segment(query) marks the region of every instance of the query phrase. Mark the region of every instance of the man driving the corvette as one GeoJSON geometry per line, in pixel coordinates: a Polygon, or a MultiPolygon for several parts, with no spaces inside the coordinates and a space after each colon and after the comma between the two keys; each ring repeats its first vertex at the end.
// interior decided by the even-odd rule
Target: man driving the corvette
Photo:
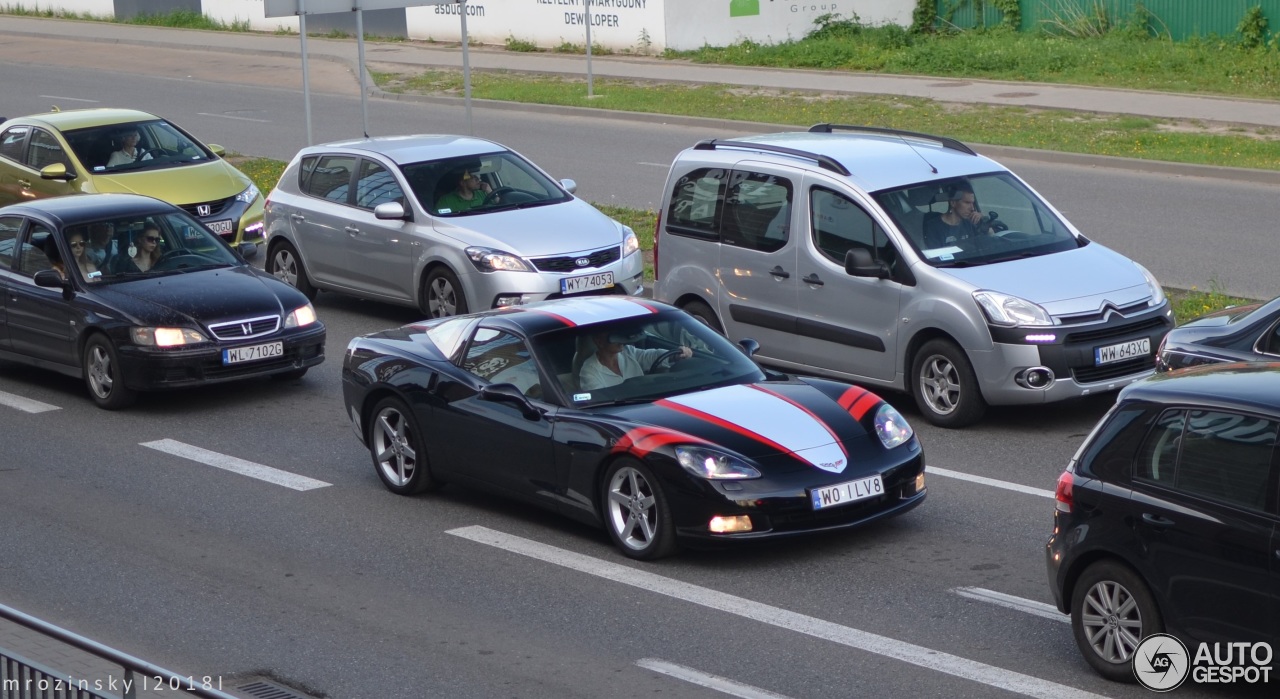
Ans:
{"type": "MultiPolygon", "coordinates": [[[[583,363],[579,376],[579,386],[583,392],[618,385],[629,379],[642,376],[652,370],[657,359],[670,351],[662,348],[641,349],[631,344],[643,340],[644,333],[619,333],[601,332],[592,336],[598,350],[583,363]]],[[[687,346],[680,346],[680,359],[692,357],[692,350],[687,346]]]]}

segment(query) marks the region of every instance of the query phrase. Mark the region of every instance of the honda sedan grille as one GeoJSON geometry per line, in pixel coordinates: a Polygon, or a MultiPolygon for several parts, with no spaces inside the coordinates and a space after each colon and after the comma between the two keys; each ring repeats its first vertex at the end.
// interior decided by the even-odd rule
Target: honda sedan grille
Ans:
{"type": "Polygon", "coordinates": [[[212,324],[208,328],[218,340],[234,340],[247,339],[271,334],[276,332],[280,325],[280,318],[276,315],[212,324]]]}

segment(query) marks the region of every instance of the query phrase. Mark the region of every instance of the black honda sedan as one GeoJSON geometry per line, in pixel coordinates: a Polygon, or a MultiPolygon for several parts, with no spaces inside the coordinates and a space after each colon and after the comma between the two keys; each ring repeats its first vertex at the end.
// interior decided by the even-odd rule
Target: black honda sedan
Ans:
{"type": "Polygon", "coordinates": [[[605,528],[624,554],[639,559],[655,558],[675,550],[678,540],[722,541],[765,538],[855,526],[905,512],[925,499],[923,452],[911,428],[894,408],[864,389],[831,381],[764,374],[742,349],[676,308],[638,299],[615,296],[559,300],[410,325],[351,340],[343,367],[344,402],[358,436],[369,447],[376,472],[391,491],[409,495],[452,480],[522,499],[605,528]]]}
{"type": "Polygon", "coordinates": [[[1193,643],[1280,643],[1280,532],[1280,460],[1276,447],[1280,430],[1280,363],[1235,363],[1196,367],[1165,373],[1122,389],[1116,405],[1085,441],[1058,481],[1053,533],[1046,547],[1049,582],[1058,609],[1070,614],[1075,640],[1086,660],[1099,673],[1113,680],[1134,681],[1134,654],[1143,638],[1166,632],[1182,640],[1194,655],[1193,643]]]}
{"type": "Polygon", "coordinates": [[[1275,361],[1280,358],[1280,297],[1268,302],[1229,308],[1196,319],[1171,330],[1162,342],[1157,353],[1157,369],[1163,371],[1205,364],[1244,361],[1275,361]]]}
{"type": "Polygon", "coordinates": [[[0,281],[4,302],[0,309],[0,357],[83,378],[96,405],[112,410],[132,404],[137,391],[185,387],[259,376],[298,378],[323,360],[325,330],[307,299],[293,288],[248,265],[239,254],[182,209],[149,197],[123,194],[97,194],[44,199],[0,208],[0,281]]]}

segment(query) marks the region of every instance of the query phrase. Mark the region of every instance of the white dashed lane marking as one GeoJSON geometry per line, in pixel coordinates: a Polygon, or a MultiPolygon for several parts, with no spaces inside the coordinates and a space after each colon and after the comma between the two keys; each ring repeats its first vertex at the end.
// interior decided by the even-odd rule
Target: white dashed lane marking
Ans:
{"type": "Polygon", "coordinates": [[[795,632],[1019,694],[1047,699],[1099,699],[1099,695],[1065,685],[813,617],[725,593],[721,590],[703,587],[605,561],[479,526],[450,529],[447,533],[482,544],[587,574],[795,632]]]}
{"type": "Polygon", "coordinates": [[[198,113],[199,115],[206,116],[236,120],[260,123],[271,123],[270,120],[259,119],[222,114],[206,113],[198,113]]]}
{"type": "Polygon", "coordinates": [[[963,597],[993,604],[1022,612],[1065,623],[1070,623],[1071,617],[1060,612],[1052,605],[982,588],[972,587],[957,587],[950,591],[963,597]]]}
{"type": "Polygon", "coordinates": [[[999,480],[931,466],[926,466],[926,474],[962,480],[989,486],[1052,499],[1056,497],[1054,491],[1037,488],[999,480]]]}
{"type": "Polygon", "coordinates": [[[99,100],[76,98],[62,96],[44,95],[40,95],[41,98],[50,99],[54,99],[62,101],[80,102],[89,103],[99,103],[99,100]]]}
{"type": "Polygon", "coordinates": [[[701,672],[687,667],[657,659],[646,658],[635,662],[639,666],[678,679],[743,699],[789,699],[785,695],[781,695],[711,674],[701,672]]]}
{"type": "Polygon", "coordinates": [[[669,162],[668,164],[649,162],[644,162],[642,161],[635,164],[646,166],[650,166],[668,169],[670,166],[669,162]]]}
{"type": "Polygon", "coordinates": [[[41,413],[60,409],[60,407],[45,403],[6,392],[0,392],[0,404],[9,407],[28,413],[41,413]]]}
{"type": "Polygon", "coordinates": [[[296,490],[305,491],[325,487],[331,484],[205,449],[169,439],[164,439],[140,444],[146,447],[235,473],[296,490]]]}

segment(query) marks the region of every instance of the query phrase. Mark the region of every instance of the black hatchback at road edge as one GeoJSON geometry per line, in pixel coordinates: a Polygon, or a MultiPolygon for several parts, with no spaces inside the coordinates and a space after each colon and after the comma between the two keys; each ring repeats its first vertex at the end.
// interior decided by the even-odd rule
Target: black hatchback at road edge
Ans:
{"type": "Polygon", "coordinates": [[[324,360],[325,328],[303,294],[252,266],[200,222],[176,206],[148,197],[126,194],[94,194],[44,199],[0,208],[0,357],[84,379],[91,399],[101,408],[118,409],[133,403],[137,391],[187,387],[259,376],[295,379],[324,360]]]}
{"type": "Polygon", "coordinates": [[[1086,660],[1099,674],[1116,681],[1134,681],[1134,653],[1142,639],[1162,632],[1178,637],[1195,653],[1196,643],[1269,643],[1273,649],[1280,640],[1280,467],[1276,446],[1280,423],[1280,363],[1232,363],[1198,367],[1165,373],[1122,389],[1115,407],[1101,420],[1068,465],[1057,484],[1054,529],[1046,548],[1048,578],[1058,610],[1070,614],[1075,640],[1086,660]]]}

